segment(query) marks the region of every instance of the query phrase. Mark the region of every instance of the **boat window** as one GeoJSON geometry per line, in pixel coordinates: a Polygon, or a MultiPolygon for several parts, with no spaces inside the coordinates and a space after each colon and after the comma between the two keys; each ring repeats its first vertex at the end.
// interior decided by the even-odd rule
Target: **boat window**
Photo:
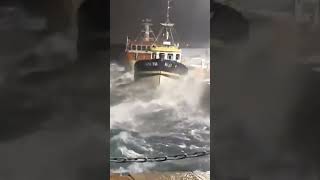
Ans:
{"type": "Polygon", "coordinates": [[[179,60],[180,58],[180,54],[176,54],[176,60],[179,60]]]}
{"type": "Polygon", "coordinates": [[[168,58],[169,60],[173,59],[173,54],[168,54],[168,58]]]}
{"type": "Polygon", "coordinates": [[[142,50],[146,50],[146,46],[142,46],[142,50]]]}
{"type": "Polygon", "coordinates": [[[141,50],[141,46],[138,45],[137,48],[137,50],[141,50]]]}
{"type": "Polygon", "coordinates": [[[165,54],[164,53],[160,53],[160,59],[164,59],[165,58],[165,54]]]}
{"type": "Polygon", "coordinates": [[[136,45],[132,45],[132,50],[136,50],[136,45]]]}
{"type": "Polygon", "coordinates": [[[149,45],[148,47],[147,45],[147,50],[151,50],[149,45]]]}

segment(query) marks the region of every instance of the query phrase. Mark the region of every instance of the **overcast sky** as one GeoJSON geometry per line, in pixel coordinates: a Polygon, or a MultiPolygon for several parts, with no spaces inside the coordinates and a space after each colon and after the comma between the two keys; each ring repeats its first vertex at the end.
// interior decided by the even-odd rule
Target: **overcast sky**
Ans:
{"type": "MultiPolygon", "coordinates": [[[[154,25],[153,30],[158,33],[159,27],[159,23],[165,20],[167,0],[111,0],[111,17],[110,21],[111,25],[111,43],[116,43],[125,42],[126,36],[135,37],[141,29],[141,19],[146,18],[152,18],[154,25]]],[[[203,43],[209,43],[210,31],[210,0],[174,0],[172,3],[173,8],[171,9],[172,13],[172,20],[176,24],[176,28],[180,41],[203,43]]]]}

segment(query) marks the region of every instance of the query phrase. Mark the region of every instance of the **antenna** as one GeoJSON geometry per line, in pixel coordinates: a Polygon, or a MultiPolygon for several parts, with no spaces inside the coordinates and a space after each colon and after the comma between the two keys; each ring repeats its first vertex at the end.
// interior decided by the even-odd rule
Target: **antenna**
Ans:
{"type": "Polygon", "coordinates": [[[126,40],[126,50],[125,48],[126,52],[128,50],[129,38],[127,35],[126,40]]]}
{"type": "Polygon", "coordinates": [[[170,23],[170,7],[171,9],[170,4],[172,0],[168,0],[167,11],[167,17],[166,15],[167,18],[166,23],[170,23]]]}

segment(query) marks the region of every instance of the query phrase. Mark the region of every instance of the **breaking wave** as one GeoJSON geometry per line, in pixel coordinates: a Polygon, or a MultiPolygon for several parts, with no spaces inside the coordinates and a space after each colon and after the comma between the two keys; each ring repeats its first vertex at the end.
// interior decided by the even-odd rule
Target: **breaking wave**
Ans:
{"type": "MultiPolygon", "coordinates": [[[[208,92],[209,85],[197,81],[191,77],[187,77],[177,83],[169,83],[156,89],[149,89],[144,83],[137,83],[133,81],[133,74],[125,71],[122,67],[112,63],[110,66],[110,99],[110,130],[111,128],[110,151],[112,157],[150,157],[180,154],[206,150],[210,150],[210,117],[208,100],[210,96],[208,92]]],[[[188,171],[209,171],[210,158],[208,156],[199,158],[175,161],[156,163],[111,164],[111,172],[124,172],[137,173],[151,170],[162,171],[173,171],[177,170],[188,171]]]]}

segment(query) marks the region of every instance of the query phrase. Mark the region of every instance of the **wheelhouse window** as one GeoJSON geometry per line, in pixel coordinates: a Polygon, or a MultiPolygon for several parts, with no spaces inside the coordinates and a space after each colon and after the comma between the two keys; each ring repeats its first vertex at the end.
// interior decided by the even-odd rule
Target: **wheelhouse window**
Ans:
{"type": "Polygon", "coordinates": [[[141,46],[138,45],[137,48],[137,50],[141,50],[141,46]]]}
{"type": "Polygon", "coordinates": [[[136,45],[132,45],[132,50],[136,50],[136,45]]]}
{"type": "Polygon", "coordinates": [[[142,50],[146,50],[146,46],[142,46],[142,50]]]}
{"type": "Polygon", "coordinates": [[[160,53],[159,55],[160,59],[164,59],[165,57],[165,53],[160,53]]]}
{"type": "Polygon", "coordinates": [[[173,59],[173,54],[168,54],[168,59],[171,60],[173,59]]]}
{"type": "Polygon", "coordinates": [[[150,46],[147,46],[147,50],[151,51],[149,50],[151,50],[150,46]]]}
{"type": "Polygon", "coordinates": [[[180,58],[180,54],[176,54],[176,60],[179,60],[180,58]]]}

